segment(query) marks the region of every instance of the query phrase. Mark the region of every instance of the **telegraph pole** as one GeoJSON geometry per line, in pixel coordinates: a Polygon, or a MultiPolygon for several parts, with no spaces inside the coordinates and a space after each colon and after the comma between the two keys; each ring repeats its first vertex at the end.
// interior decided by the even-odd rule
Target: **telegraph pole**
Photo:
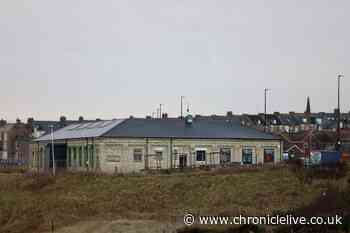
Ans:
{"type": "Polygon", "coordinates": [[[181,96],[181,119],[183,119],[183,102],[184,96],[181,96]]]}

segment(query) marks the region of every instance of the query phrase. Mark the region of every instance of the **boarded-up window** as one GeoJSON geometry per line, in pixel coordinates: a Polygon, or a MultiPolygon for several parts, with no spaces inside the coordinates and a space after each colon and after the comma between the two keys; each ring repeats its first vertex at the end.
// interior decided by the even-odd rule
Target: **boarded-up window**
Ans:
{"type": "Polygon", "coordinates": [[[109,162],[120,162],[121,160],[122,150],[122,146],[120,145],[108,145],[110,146],[106,147],[106,161],[109,162]]]}
{"type": "Polygon", "coordinates": [[[133,153],[134,162],[142,162],[142,149],[135,149],[134,148],[133,153]]]}

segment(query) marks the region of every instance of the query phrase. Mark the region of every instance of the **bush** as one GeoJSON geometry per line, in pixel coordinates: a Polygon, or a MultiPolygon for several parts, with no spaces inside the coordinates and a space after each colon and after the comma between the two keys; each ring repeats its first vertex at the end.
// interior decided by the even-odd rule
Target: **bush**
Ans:
{"type": "Polygon", "coordinates": [[[302,164],[298,163],[292,164],[290,167],[291,170],[302,183],[311,183],[316,179],[340,179],[346,176],[349,171],[349,169],[348,164],[347,164],[343,162],[340,162],[335,164],[324,166],[315,166],[306,168],[302,164]]]}

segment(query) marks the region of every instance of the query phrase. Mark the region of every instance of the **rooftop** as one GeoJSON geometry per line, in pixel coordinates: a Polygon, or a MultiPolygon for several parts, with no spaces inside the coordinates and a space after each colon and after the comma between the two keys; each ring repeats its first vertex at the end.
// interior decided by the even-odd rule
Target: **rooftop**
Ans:
{"type": "MultiPolygon", "coordinates": [[[[56,140],[84,138],[103,137],[136,138],[171,138],[194,139],[254,139],[275,140],[279,138],[267,133],[261,132],[255,129],[241,126],[240,118],[233,117],[229,119],[198,118],[194,118],[192,123],[188,123],[183,119],[176,118],[158,119],[133,118],[108,121],[103,121],[92,123],[73,124],[63,128],[55,132],[54,136],[56,140]]],[[[37,141],[44,141],[51,140],[50,134],[37,139],[37,141]]]]}

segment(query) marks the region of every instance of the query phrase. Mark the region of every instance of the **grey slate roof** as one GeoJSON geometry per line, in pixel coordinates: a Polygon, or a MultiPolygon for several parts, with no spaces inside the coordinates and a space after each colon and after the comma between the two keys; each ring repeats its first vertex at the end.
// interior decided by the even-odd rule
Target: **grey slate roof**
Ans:
{"type": "MultiPolygon", "coordinates": [[[[54,139],[56,140],[73,139],[88,138],[92,138],[99,137],[113,128],[124,121],[125,120],[117,120],[99,121],[89,122],[77,123],[69,125],[54,132],[54,139]]],[[[35,140],[36,141],[47,141],[51,140],[51,134],[47,134],[35,140]]]]}
{"type": "MultiPolygon", "coordinates": [[[[270,134],[262,132],[252,128],[242,127],[239,118],[220,119],[202,118],[194,118],[193,123],[190,125],[186,124],[185,120],[176,118],[160,119],[131,118],[124,120],[117,120],[96,122],[70,125],[54,132],[54,139],[57,140],[85,138],[106,137],[145,138],[171,138],[194,139],[253,139],[274,140],[278,140],[279,138],[270,134]]],[[[51,135],[49,134],[37,139],[37,141],[47,141],[51,140],[51,135]]]]}
{"type": "Polygon", "coordinates": [[[164,119],[146,119],[134,118],[126,120],[103,135],[106,137],[120,137],[165,138],[180,138],[187,139],[191,138],[196,139],[265,139],[267,140],[278,139],[278,137],[250,128],[242,127],[239,118],[225,119],[208,119],[194,118],[192,125],[187,125],[183,119],[174,118],[164,119]]]}

